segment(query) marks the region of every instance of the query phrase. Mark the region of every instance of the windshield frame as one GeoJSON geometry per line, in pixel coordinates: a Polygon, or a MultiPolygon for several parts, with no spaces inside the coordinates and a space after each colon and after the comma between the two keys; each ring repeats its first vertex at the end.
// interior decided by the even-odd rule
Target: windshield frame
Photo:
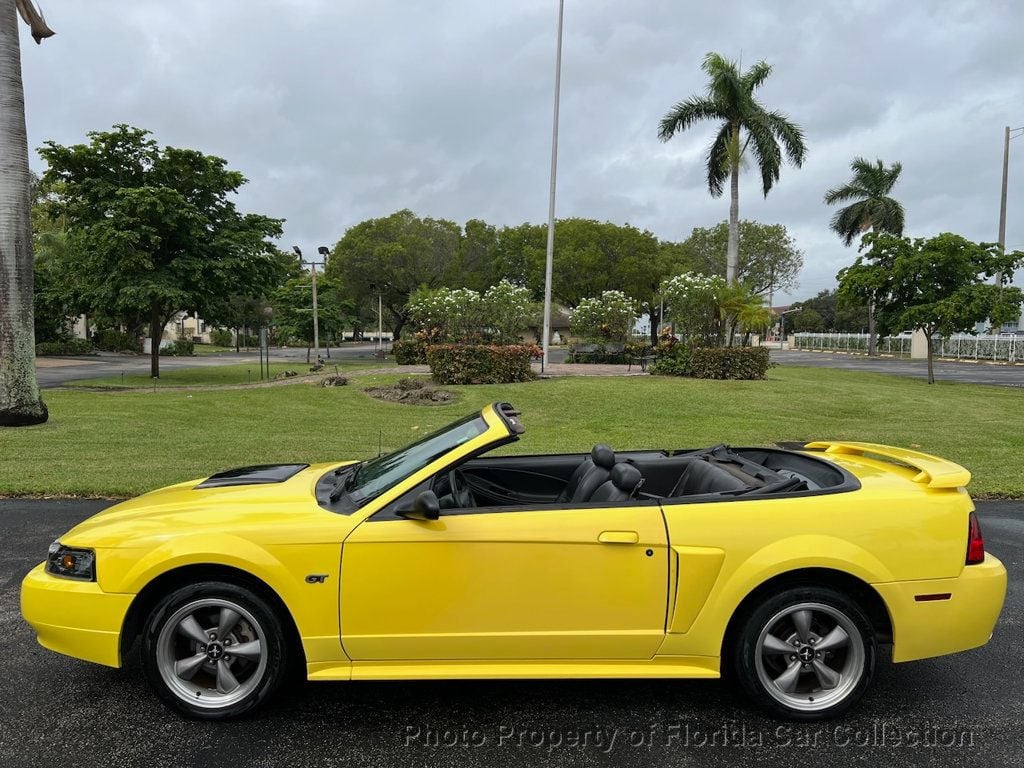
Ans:
{"type": "Polygon", "coordinates": [[[481,411],[461,418],[395,451],[358,463],[352,483],[345,493],[357,509],[364,506],[462,445],[487,433],[490,426],[481,411]]]}

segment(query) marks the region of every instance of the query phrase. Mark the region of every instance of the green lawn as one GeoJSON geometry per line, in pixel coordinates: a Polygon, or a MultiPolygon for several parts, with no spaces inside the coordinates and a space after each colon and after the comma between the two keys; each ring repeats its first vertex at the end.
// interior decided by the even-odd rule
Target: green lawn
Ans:
{"type": "Polygon", "coordinates": [[[210,344],[194,344],[194,353],[197,355],[210,355],[223,352],[231,352],[235,351],[235,347],[228,347],[210,344]]]}
{"type": "Polygon", "coordinates": [[[365,386],[395,379],[394,375],[367,375],[342,388],[318,388],[307,384],[223,390],[103,392],[52,391],[44,393],[52,418],[43,426],[0,430],[0,494],[129,495],[234,466],[269,462],[318,461],[375,455],[380,436],[387,451],[489,402],[508,399],[523,411],[527,435],[504,451],[521,453],[582,451],[603,440],[618,449],[651,447],[694,448],[719,442],[746,445],[821,438],[857,439],[919,448],[965,464],[974,474],[974,494],[1024,497],[1024,424],[1024,392],[1015,389],[948,383],[929,386],[916,379],[827,369],[778,367],[763,382],[717,382],[658,377],[564,378],[515,385],[458,387],[458,402],[447,406],[421,407],[375,401],[361,391],[365,386]]]}
{"type": "MultiPolygon", "coordinates": [[[[151,389],[165,387],[235,385],[259,382],[259,362],[187,368],[172,370],[163,369],[160,379],[155,381],[146,374],[130,374],[123,376],[68,381],[65,386],[94,388],[99,387],[117,388],[126,387],[151,389]]],[[[330,362],[323,370],[333,374],[336,365],[339,371],[393,366],[394,362],[364,361],[330,362]]],[[[300,375],[310,374],[309,366],[302,360],[285,363],[270,363],[270,377],[287,370],[295,371],[300,375]]]]}

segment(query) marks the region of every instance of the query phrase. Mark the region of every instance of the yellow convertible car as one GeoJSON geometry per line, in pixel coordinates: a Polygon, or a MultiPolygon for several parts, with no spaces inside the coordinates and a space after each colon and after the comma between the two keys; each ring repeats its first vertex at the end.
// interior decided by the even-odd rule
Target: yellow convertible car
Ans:
{"type": "Polygon", "coordinates": [[[43,647],[117,668],[140,638],[143,669],[159,697],[181,714],[210,719],[242,715],[266,701],[294,669],[313,680],[402,680],[448,678],[714,678],[730,673],[754,701],[779,716],[808,720],[837,715],[858,701],[871,682],[879,644],[892,644],[892,660],[902,662],[966,650],[988,642],[1003,604],[1007,575],[999,560],[987,553],[966,486],[971,475],[956,464],[919,452],[866,443],[824,442],[789,447],[614,451],[600,444],[588,455],[486,455],[524,433],[518,411],[497,402],[394,453],[359,462],[248,467],[165,488],[109,508],[63,535],[22,584],[22,610],[43,647]]]}

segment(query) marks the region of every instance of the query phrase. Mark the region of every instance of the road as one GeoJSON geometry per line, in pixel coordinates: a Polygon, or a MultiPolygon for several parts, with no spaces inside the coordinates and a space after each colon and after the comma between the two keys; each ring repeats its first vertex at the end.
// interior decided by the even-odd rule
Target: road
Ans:
{"type": "MultiPolygon", "coordinates": [[[[895,666],[882,662],[871,691],[853,715],[832,723],[804,726],[767,720],[754,712],[726,685],[717,681],[546,681],[383,683],[310,683],[290,692],[252,720],[218,724],[187,722],[166,711],[147,690],[135,657],[120,671],[65,658],[40,648],[18,613],[18,582],[56,536],[110,501],[0,501],[0,753],[6,766],[102,765],[119,766],[275,766],[570,765],[685,766],[810,765],[826,767],[867,764],[996,766],[1017,765],[1024,750],[1024,699],[1021,695],[1024,594],[1018,575],[1024,559],[1024,502],[978,503],[988,548],[1003,558],[1011,574],[1007,604],[993,640],[984,648],[955,656],[895,666]]],[[[412,588],[430,588],[417,574],[412,588]]]]}
{"type": "MultiPolygon", "coordinates": [[[[862,355],[794,350],[784,350],[770,349],[771,359],[782,365],[823,367],[883,373],[927,380],[927,362],[923,360],[884,358],[872,358],[862,355]]],[[[936,361],[933,366],[937,380],[1015,387],[1024,387],[1024,365],[1016,365],[944,361],[936,361]]]]}
{"type": "MultiPolygon", "coordinates": [[[[41,387],[46,388],[59,387],[72,380],[113,377],[120,376],[122,372],[129,374],[148,374],[150,367],[150,357],[141,355],[97,355],[97,356],[42,358],[37,361],[37,378],[41,387]]],[[[248,351],[228,352],[190,357],[162,357],[160,363],[161,370],[240,364],[246,363],[257,367],[259,363],[259,354],[257,350],[248,351]]],[[[328,360],[345,360],[362,359],[373,361],[374,343],[364,344],[360,343],[331,348],[331,358],[326,358],[326,353],[323,349],[320,354],[328,360]]],[[[304,348],[275,348],[270,349],[270,362],[291,362],[305,366],[306,352],[304,348]]]]}

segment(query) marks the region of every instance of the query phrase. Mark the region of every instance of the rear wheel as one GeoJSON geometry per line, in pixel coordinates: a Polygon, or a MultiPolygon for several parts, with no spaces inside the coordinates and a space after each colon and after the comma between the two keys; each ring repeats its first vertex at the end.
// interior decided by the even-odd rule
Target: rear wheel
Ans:
{"type": "Polygon", "coordinates": [[[280,622],[273,609],[258,594],[234,584],[222,582],[206,582],[179,588],[159,603],[148,619],[143,633],[142,660],[148,680],[162,700],[184,716],[202,719],[224,719],[241,716],[251,711],[272,695],[284,678],[287,665],[287,645],[280,622]]]}
{"type": "Polygon", "coordinates": [[[826,588],[793,588],[770,597],[750,612],[741,625],[733,653],[733,661],[738,681],[753,700],[774,714],[800,720],[818,720],[836,716],[853,706],[869,686],[876,662],[876,642],[874,630],[858,605],[842,593],[826,588]]]}

